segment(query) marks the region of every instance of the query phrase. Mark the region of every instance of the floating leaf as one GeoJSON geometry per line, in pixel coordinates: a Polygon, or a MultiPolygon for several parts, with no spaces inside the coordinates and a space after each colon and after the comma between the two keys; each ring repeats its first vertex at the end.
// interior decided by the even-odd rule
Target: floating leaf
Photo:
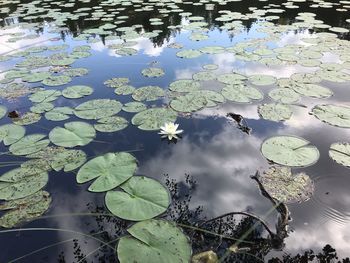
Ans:
{"type": "Polygon", "coordinates": [[[132,94],[135,90],[135,87],[128,85],[125,85],[115,88],[114,93],[118,95],[128,95],[132,94]]]}
{"type": "Polygon", "coordinates": [[[305,96],[319,98],[327,98],[332,96],[333,94],[333,92],[329,89],[316,84],[296,84],[298,85],[293,85],[292,88],[294,90],[300,94],[305,96]]]}
{"type": "Polygon", "coordinates": [[[165,73],[161,68],[157,68],[151,67],[153,68],[149,68],[143,69],[141,73],[146,77],[160,77],[164,75],[165,73]]]}
{"type": "Polygon", "coordinates": [[[97,131],[104,132],[115,132],[124,129],[128,126],[128,122],[125,118],[117,116],[110,116],[112,117],[108,117],[102,118],[97,121],[98,123],[94,125],[94,127],[97,131]]]}
{"type": "Polygon", "coordinates": [[[223,88],[221,92],[224,97],[228,100],[241,103],[249,103],[253,100],[260,100],[263,98],[263,94],[258,90],[255,88],[247,86],[240,84],[236,85],[227,85],[223,88]]]}
{"type": "Polygon", "coordinates": [[[268,95],[275,101],[278,102],[288,104],[298,102],[300,98],[300,95],[293,90],[292,89],[284,88],[277,88],[279,89],[274,89],[270,91],[268,95]]]}
{"type": "Polygon", "coordinates": [[[312,109],[311,114],[318,118],[320,120],[331,125],[337,126],[339,127],[350,128],[350,107],[339,105],[326,104],[324,105],[317,105],[312,109]]]}
{"type": "Polygon", "coordinates": [[[31,107],[30,108],[31,112],[41,114],[39,113],[43,113],[51,110],[55,107],[54,106],[52,103],[48,102],[42,102],[44,103],[39,103],[34,105],[31,107]]]}
{"type": "Polygon", "coordinates": [[[48,180],[48,172],[44,171],[36,169],[36,170],[25,168],[17,168],[7,172],[0,176],[0,199],[9,200],[13,200],[26,197],[31,195],[37,192],[43,188],[47,184],[48,180]]]}
{"type": "Polygon", "coordinates": [[[176,53],[176,56],[182,58],[195,58],[200,56],[201,54],[201,52],[196,50],[190,49],[188,50],[183,50],[176,53]]]}
{"type": "Polygon", "coordinates": [[[314,146],[310,145],[310,142],[302,138],[291,136],[276,136],[268,139],[264,141],[261,147],[261,151],[265,158],[275,163],[283,165],[295,167],[302,166],[307,166],[315,163],[319,158],[319,153],[318,149],[314,146]]]}
{"type": "Polygon", "coordinates": [[[226,74],[222,74],[217,77],[217,80],[223,83],[231,85],[237,84],[241,84],[242,82],[243,81],[247,79],[246,76],[236,73],[224,73],[226,74]]]}
{"type": "Polygon", "coordinates": [[[41,115],[36,113],[31,112],[27,112],[18,118],[14,118],[13,120],[14,124],[21,125],[27,125],[35,123],[41,120],[41,115]]]}
{"type": "Polygon", "coordinates": [[[38,91],[30,96],[29,95],[29,100],[36,103],[51,102],[55,100],[60,96],[61,96],[61,91],[57,90],[40,90],[42,91],[38,91]]]}
{"type": "Polygon", "coordinates": [[[314,191],[314,186],[313,182],[308,175],[304,173],[292,174],[291,168],[287,167],[276,166],[272,166],[269,170],[264,172],[263,175],[259,176],[259,180],[262,185],[267,192],[274,198],[279,201],[286,204],[291,203],[300,203],[306,201],[310,199],[314,191]]]}
{"type": "Polygon", "coordinates": [[[135,115],[134,116],[131,121],[133,125],[137,125],[139,129],[144,130],[159,130],[161,126],[168,122],[175,122],[177,118],[177,113],[171,109],[167,108],[151,108],[153,109],[148,109],[140,112],[135,115]]]}
{"type": "Polygon", "coordinates": [[[131,154],[123,152],[118,152],[114,153],[109,153],[95,158],[89,161],[81,167],[77,175],[76,179],[78,183],[85,183],[94,179],[97,179],[89,186],[89,191],[96,192],[101,192],[108,191],[118,186],[123,183],[127,180],[133,175],[136,170],[137,166],[136,160],[131,154]]]}
{"type": "Polygon", "coordinates": [[[350,144],[348,143],[334,143],[330,146],[329,155],[333,160],[339,164],[344,165],[342,166],[350,167],[350,144]]]}
{"type": "Polygon", "coordinates": [[[191,247],[187,238],[179,228],[178,228],[172,223],[162,220],[155,220],[148,220],[137,223],[128,229],[128,231],[131,235],[131,237],[122,237],[119,242],[117,252],[119,261],[122,263],[136,262],[169,263],[190,262],[191,254],[191,247]]]}
{"type": "Polygon", "coordinates": [[[146,110],[147,108],[147,107],[144,103],[138,102],[130,102],[126,103],[123,107],[122,110],[128,112],[135,113],[146,110]]]}
{"type": "Polygon", "coordinates": [[[0,226],[7,228],[12,228],[24,222],[27,222],[41,216],[48,210],[52,200],[48,192],[44,191],[39,191],[32,195],[19,199],[9,201],[5,202],[0,205],[0,210],[10,210],[0,217],[0,226]]]}
{"type": "Polygon", "coordinates": [[[111,116],[116,114],[121,110],[122,106],[122,105],[119,101],[108,99],[94,99],[96,100],[91,100],[83,103],[79,105],[75,108],[74,114],[78,117],[82,119],[99,119],[105,117],[111,116]]]}
{"type": "Polygon", "coordinates": [[[96,136],[96,132],[92,125],[84,122],[80,122],[69,122],[64,124],[64,128],[60,127],[56,127],[50,131],[49,136],[50,141],[57,146],[68,147],[82,146],[86,145],[92,141],[96,136]]]}
{"type": "Polygon", "coordinates": [[[0,104],[0,119],[4,117],[5,116],[7,112],[7,108],[5,106],[1,106],[0,104]]]}
{"type": "Polygon", "coordinates": [[[45,148],[51,142],[47,139],[42,139],[46,137],[46,135],[42,134],[32,134],[24,137],[19,140],[11,145],[9,148],[9,150],[12,154],[17,155],[26,155],[37,152],[45,148]]]}
{"type": "Polygon", "coordinates": [[[225,100],[225,98],[220,93],[210,90],[197,90],[199,91],[194,91],[190,93],[196,96],[201,97],[203,96],[206,100],[207,101],[206,106],[207,107],[214,107],[218,105],[219,103],[223,103],[225,100]]]}
{"type": "Polygon", "coordinates": [[[70,118],[69,114],[70,115],[74,113],[74,111],[72,108],[68,107],[56,107],[50,111],[45,113],[45,117],[47,120],[54,121],[61,121],[69,119],[70,118]]]}
{"type": "Polygon", "coordinates": [[[207,105],[208,101],[207,100],[204,96],[200,94],[196,94],[192,92],[191,93],[184,95],[178,97],[172,100],[171,100],[170,104],[171,108],[177,111],[182,112],[194,112],[199,110],[203,108],[207,105]]]}
{"type": "Polygon", "coordinates": [[[293,113],[289,105],[282,104],[278,103],[270,103],[268,104],[263,104],[258,107],[258,112],[260,116],[264,119],[274,121],[282,121],[289,120],[293,113]]]}
{"type": "Polygon", "coordinates": [[[6,146],[10,145],[18,141],[25,136],[25,128],[21,126],[13,124],[6,124],[1,126],[0,127],[0,142],[2,142],[3,141],[5,145],[6,146]]]}
{"type": "Polygon", "coordinates": [[[132,97],[134,100],[141,101],[152,101],[156,100],[165,95],[165,91],[161,88],[158,86],[146,86],[137,89],[133,92],[132,97]]]}
{"type": "Polygon", "coordinates": [[[59,86],[64,85],[72,81],[71,77],[67,75],[51,75],[51,76],[47,78],[42,81],[42,84],[49,86],[59,86]]]}
{"type": "Polygon", "coordinates": [[[66,88],[62,91],[62,95],[66,98],[74,99],[79,98],[90,95],[93,93],[93,89],[91,87],[82,85],[74,85],[76,86],[71,86],[66,88]]]}
{"type": "Polygon", "coordinates": [[[112,88],[116,88],[121,87],[127,84],[128,82],[129,84],[129,79],[127,78],[112,78],[104,82],[105,85],[112,88]]]}
{"type": "Polygon", "coordinates": [[[48,72],[31,72],[26,75],[22,77],[22,81],[23,81],[31,83],[38,82],[42,81],[47,78],[50,77],[51,74],[48,72]]]}
{"type": "Polygon", "coordinates": [[[198,90],[200,87],[200,83],[197,81],[189,79],[182,79],[171,82],[169,86],[169,90],[177,92],[190,92],[198,90]]]}
{"type": "Polygon", "coordinates": [[[252,84],[257,85],[271,85],[275,83],[276,82],[276,78],[273,76],[268,75],[264,75],[256,74],[258,75],[253,75],[248,78],[248,79],[252,84]]]}
{"type": "Polygon", "coordinates": [[[213,72],[204,71],[200,71],[202,72],[198,72],[194,74],[192,75],[194,76],[192,76],[194,80],[200,81],[204,81],[215,80],[217,78],[216,74],[212,73],[213,72]]]}
{"type": "Polygon", "coordinates": [[[130,179],[120,186],[125,191],[108,191],[105,197],[106,206],[114,215],[127,220],[139,221],[143,220],[150,219],[166,211],[170,203],[170,198],[167,189],[156,180],[145,177],[131,177],[130,179]]]}

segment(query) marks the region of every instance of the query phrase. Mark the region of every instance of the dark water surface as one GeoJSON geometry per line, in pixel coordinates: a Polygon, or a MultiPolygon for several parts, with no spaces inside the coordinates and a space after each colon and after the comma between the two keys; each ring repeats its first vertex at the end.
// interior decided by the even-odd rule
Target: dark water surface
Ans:
{"type": "MultiPolygon", "coordinates": [[[[278,135],[294,135],[306,139],[318,148],[320,157],[316,164],[307,167],[293,168],[293,172],[306,172],[314,182],[315,192],[309,201],[298,203],[288,204],[292,220],[289,225],[290,232],[281,249],[265,248],[254,254],[262,260],[253,257],[237,258],[237,262],[261,262],[288,254],[295,255],[310,249],[318,252],[328,244],[335,248],[340,259],[350,256],[350,180],[349,169],[333,161],[328,154],[330,144],[337,142],[349,142],[349,129],[332,126],[317,119],[309,113],[316,104],[333,104],[350,105],[349,81],[340,83],[322,80],[321,85],[332,90],[334,95],[327,99],[303,98],[297,103],[307,107],[293,106],[293,115],[288,121],[276,122],[262,119],[256,110],[260,104],[273,102],[266,93],[278,86],[272,85],[256,87],[265,95],[262,101],[244,104],[227,101],[215,107],[207,108],[191,114],[181,114],[176,121],[184,131],[182,138],[175,143],[162,140],[156,131],[143,131],[130,123],[127,128],[117,132],[107,133],[98,132],[94,141],[80,148],[90,157],[102,155],[108,152],[129,151],[137,158],[139,166],[136,175],[145,175],[165,183],[165,174],[179,183],[179,200],[185,200],[188,189],[185,175],[190,175],[196,182],[189,205],[182,207],[183,211],[193,210],[200,205],[203,211],[200,217],[212,218],[233,211],[246,211],[265,219],[272,230],[277,221],[277,212],[271,212],[271,202],[262,196],[256,182],[249,177],[259,169],[267,169],[269,164],[260,151],[261,144],[267,138],[278,135]],[[244,117],[252,131],[250,136],[238,129],[236,123],[225,115],[230,112],[238,113],[244,117]]],[[[197,49],[208,46],[219,46],[227,48],[248,40],[268,37],[268,32],[262,32],[264,17],[243,19],[241,27],[231,33],[220,28],[224,23],[215,19],[225,10],[246,14],[251,13],[253,7],[260,9],[284,9],[284,13],[267,13],[280,17],[271,21],[276,25],[289,25],[300,20],[295,19],[300,12],[313,12],[316,18],[333,27],[350,28],[349,2],[329,1],[340,4],[329,8],[311,7],[316,1],[294,2],[298,9],[285,8],[282,1],[258,1],[212,2],[213,8],[207,4],[175,3],[183,11],[171,12],[164,16],[158,11],[163,8],[169,10],[172,1],[147,2],[153,7],[153,11],[134,12],[138,5],[145,6],[146,2],[133,2],[134,6],[122,1],[72,1],[37,1],[1,1],[0,54],[11,54],[14,49],[23,50],[28,46],[66,44],[70,47],[63,52],[71,52],[75,46],[91,45],[91,56],[77,60],[71,67],[84,67],[90,69],[87,75],[75,78],[68,84],[52,88],[61,90],[67,86],[78,85],[88,85],[94,89],[94,93],[84,98],[71,100],[60,97],[54,102],[55,106],[69,106],[73,108],[85,101],[98,98],[112,98],[124,103],[132,101],[131,95],[117,95],[102,83],[112,77],[127,77],[135,88],[156,84],[165,90],[172,81],[179,79],[191,79],[193,74],[199,72],[204,64],[216,64],[219,68],[213,72],[217,75],[234,71],[247,75],[258,74],[272,75],[278,78],[288,78],[295,72],[314,72],[318,67],[304,67],[295,63],[273,66],[268,66],[256,61],[244,61],[236,57],[237,53],[204,54],[194,59],[179,58],[175,54],[181,50],[167,47],[172,43],[180,43],[187,49],[197,49]],[[110,40],[104,35],[97,34],[88,40],[73,40],[86,29],[114,23],[121,20],[117,27],[141,25],[144,32],[159,30],[158,35],[152,38],[140,37],[129,40],[138,42],[131,47],[139,52],[132,56],[120,56],[107,46],[124,40],[110,40]],[[33,18],[18,14],[22,9],[24,13],[29,4],[52,10],[55,5],[58,13],[78,14],[80,8],[93,7],[86,16],[69,18],[65,21],[47,16],[47,12],[33,12],[33,18]],[[197,32],[207,28],[208,39],[200,41],[190,41],[189,18],[179,16],[183,12],[192,12],[191,16],[202,16],[208,25],[192,31],[197,32]],[[166,74],[158,78],[146,78],[140,72],[151,65],[162,68],[166,74]],[[112,9],[121,13],[105,17],[111,21],[85,19],[103,9],[107,11],[112,9]],[[37,38],[8,42],[10,36],[5,33],[18,33],[38,34],[37,38]],[[164,25],[151,25],[149,18],[160,18],[164,25]],[[32,28],[23,30],[24,23],[38,23],[32,28]],[[183,26],[174,29],[168,26],[183,26]],[[343,6],[344,11],[336,11],[343,6]]],[[[117,262],[117,258],[106,247],[96,250],[101,244],[95,240],[83,235],[104,230],[103,238],[108,241],[122,233],[130,223],[115,219],[82,215],[93,212],[108,212],[104,204],[104,194],[87,192],[89,184],[76,184],[75,172],[49,172],[49,181],[44,189],[52,196],[52,204],[43,218],[22,224],[23,231],[0,232],[0,262],[8,262],[36,250],[57,242],[61,243],[21,259],[17,262],[79,262],[79,255],[93,252],[84,262],[117,262]],[[40,228],[34,232],[25,229],[40,228]]],[[[328,29],[302,29],[291,29],[260,45],[270,48],[302,43],[301,39],[314,37],[316,32],[329,32],[328,29]]],[[[37,133],[48,134],[54,127],[80,119],[71,114],[70,120],[57,122],[47,121],[43,116],[39,122],[26,126],[26,134],[37,133]]],[[[17,110],[23,115],[33,104],[26,96],[13,100],[1,99],[8,111],[17,110]]],[[[224,249],[217,240],[203,248],[193,239],[193,249],[196,253],[210,249],[222,254],[224,249]]],[[[221,92],[223,84],[216,81],[201,81],[202,88],[221,92]]],[[[1,73],[15,66],[22,58],[16,58],[0,63],[1,73]]],[[[327,51],[320,61],[340,63],[339,57],[327,51]]],[[[146,103],[150,106],[166,106],[169,101],[168,97],[146,103]]],[[[11,155],[1,155],[1,162],[20,161],[25,159],[11,155]]],[[[254,236],[257,240],[268,237],[260,226],[254,236]]],[[[134,114],[121,111],[118,115],[130,121],[134,114]]],[[[1,173],[18,167],[1,165],[1,173]]],[[[338,38],[348,42],[349,34],[338,34],[338,38]]],[[[11,122],[11,118],[3,117],[0,121],[2,125],[11,122]]],[[[7,152],[9,148],[1,144],[1,152],[7,152]]],[[[44,51],[39,55],[50,55],[53,51],[44,51]]],[[[27,84],[36,88],[40,83],[27,84]]],[[[190,221],[197,221],[194,214],[190,221]]],[[[248,47],[247,52],[255,48],[248,47]]]]}

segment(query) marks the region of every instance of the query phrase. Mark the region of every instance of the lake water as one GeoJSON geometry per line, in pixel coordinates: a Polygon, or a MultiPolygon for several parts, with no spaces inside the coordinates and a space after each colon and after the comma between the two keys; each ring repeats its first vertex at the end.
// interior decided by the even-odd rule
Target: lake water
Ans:
{"type": "MultiPolygon", "coordinates": [[[[321,253],[316,262],[345,262],[350,255],[350,144],[350,94],[348,90],[350,82],[350,1],[344,1],[169,1],[125,1],[121,0],[87,1],[19,1],[0,1],[0,80],[1,84],[0,133],[1,147],[0,206],[0,262],[120,262],[145,262],[165,262],[163,256],[173,255],[167,262],[189,262],[189,256],[178,256],[186,251],[193,255],[211,250],[224,262],[308,262],[300,256],[307,250],[309,255],[321,253]],[[187,236],[188,242],[175,241],[168,255],[164,243],[135,246],[128,244],[118,248],[120,238],[131,234],[126,230],[135,224],[148,223],[151,218],[171,221],[171,228],[187,236]],[[264,196],[252,176],[259,170],[261,174],[279,164],[294,173],[288,178],[281,173],[271,189],[263,184],[270,197],[280,193],[286,206],[264,196]],[[306,145],[291,145],[282,141],[283,146],[262,154],[262,146],[271,138],[282,135],[289,136],[291,140],[303,138],[311,152],[299,153],[306,145]],[[167,121],[176,122],[183,132],[178,140],[160,139],[159,130],[167,121]],[[120,151],[134,159],[128,167],[118,154],[110,163],[100,158],[82,175],[84,167],[97,157],[120,151]],[[162,190],[140,183],[138,191],[130,185],[131,195],[121,183],[130,178],[144,177],[162,190]],[[108,209],[105,202],[106,191],[129,193],[124,204],[111,200],[108,209]],[[100,175],[108,179],[94,190],[90,188],[93,179],[100,175]],[[306,173],[307,185],[292,185],[300,173],[306,173]],[[58,159],[60,151],[80,150],[81,159],[74,154],[58,159]],[[288,221],[275,227],[283,216],[277,209],[289,209],[288,221]],[[156,191],[169,191],[171,197],[170,206],[160,207],[168,199],[156,191]],[[232,212],[245,212],[212,221],[206,221],[232,212]],[[141,102],[131,110],[121,106],[134,101],[141,102]],[[335,143],[342,143],[333,152],[335,158],[330,157],[330,146],[335,143]],[[83,107],[79,105],[86,101],[105,99],[83,107]],[[148,115],[134,118],[138,111],[148,111],[148,115]],[[128,175],[116,185],[113,177],[128,175]],[[257,217],[265,221],[274,238],[259,221],[257,217]],[[184,85],[171,85],[175,80],[185,80],[184,85]],[[27,135],[44,134],[38,141],[27,135]],[[75,128],[63,127],[72,122],[79,122],[75,128]],[[34,195],[39,195],[39,201],[27,201],[34,195]],[[242,118],[240,125],[229,113],[242,118]],[[318,116],[316,112],[320,105],[326,105],[318,116]],[[55,113],[58,107],[68,107],[63,112],[55,113]],[[159,261],[154,258],[155,250],[160,255],[159,261]],[[79,74],[68,70],[79,67],[79,74]],[[75,86],[70,92],[65,88],[75,86]],[[150,109],[158,112],[152,116],[150,109]]],[[[168,230],[154,235],[151,240],[159,240],[172,230],[168,230]]]]}

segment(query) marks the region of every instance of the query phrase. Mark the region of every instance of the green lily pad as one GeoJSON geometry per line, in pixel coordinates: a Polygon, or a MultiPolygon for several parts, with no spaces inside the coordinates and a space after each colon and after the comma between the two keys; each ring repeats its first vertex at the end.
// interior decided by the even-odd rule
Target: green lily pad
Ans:
{"type": "Polygon", "coordinates": [[[243,75],[236,73],[226,73],[218,76],[217,79],[218,81],[229,85],[240,84],[245,80],[247,79],[247,77],[243,75]]]}
{"type": "Polygon", "coordinates": [[[146,87],[142,87],[135,90],[132,95],[132,98],[137,101],[153,101],[158,99],[161,97],[165,96],[165,91],[161,88],[158,86],[144,86],[146,87]]]}
{"type": "Polygon", "coordinates": [[[122,237],[119,242],[117,252],[119,261],[122,263],[136,262],[169,263],[190,262],[192,252],[188,238],[184,235],[180,229],[170,222],[162,220],[148,220],[137,223],[128,229],[131,236],[122,237]]]}
{"type": "Polygon", "coordinates": [[[164,75],[165,73],[163,69],[159,68],[150,67],[152,68],[147,68],[142,70],[142,72],[141,72],[143,76],[148,77],[160,77],[164,75]]]}
{"type": "Polygon", "coordinates": [[[0,210],[10,210],[0,217],[0,226],[6,228],[12,228],[22,223],[32,220],[41,216],[48,210],[52,200],[48,192],[44,191],[39,191],[32,195],[22,198],[5,202],[0,205],[0,210]]]}
{"type": "Polygon", "coordinates": [[[241,103],[249,103],[254,100],[259,100],[263,99],[263,95],[258,89],[240,84],[236,84],[238,85],[227,85],[223,88],[221,92],[224,97],[228,100],[241,103]]]}
{"type": "Polygon", "coordinates": [[[48,180],[48,174],[46,171],[27,169],[29,168],[17,168],[7,172],[0,176],[0,199],[7,200],[13,200],[23,198],[31,195],[39,191],[47,184],[48,180]]]}
{"type": "Polygon", "coordinates": [[[108,191],[120,185],[133,176],[134,172],[136,171],[137,165],[137,161],[131,154],[123,152],[118,152],[114,153],[109,153],[95,158],[89,161],[81,167],[77,175],[76,179],[78,183],[85,183],[94,179],[97,179],[89,186],[89,191],[96,192],[103,192],[108,191]]]}
{"type": "Polygon", "coordinates": [[[22,77],[22,81],[23,81],[31,83],[43,81],[45,79],[51,76],[52,75],[48,72],[31,72],[26,75],[22,77]]]}
{"type": "Polygon", "coordinates": [[[209,90],[197,90],[199,91],[194,91],[186,95],[190,95],[190,94],[194,95],[198,97],[203,97],[205,98],[207,102],[205,106],[208,107],[214,107],[221,103],[223,103],[225,100],[224,96],[219,93],[215,91],[209,90]]]}
{"type": "Polygon", "coordinates": [[[147,108],[147,107],[144,103],[138,102],[130,102],[126,103],[123,107],[122,110],[128,112],[135,113],[146,110],[147,108]]]}
{"type": "Polygon", "coordinates": [[[181,79],[173,82],[169,84],[169,90],[177,92],[191,92],[200,89],[201,84],[197,81],[189,79],[181,79]]]}
{"type": "Polygon", "coordinates": [[[59,86],[64,85],[72,81],[72,78],[70,76],[66,75],[51,75],[51,76],[47,78],[42,81],[42,84],[49,86],[59,86]]]}
{"type": "Polygon", "coordinates": [[[116,114],[121,111],[122,105],[119,101],[108,99],[94,99],[96,100],[91,100],[83,103],[77,106],[74,111],[74,114],[78,117],[82,119],[99,119],[104,117],[108,117],[116,114]]]}
{"type": "Polygon", "coordinates": [[[34,158],[34,160],[39,160],[43,162],[48,166],[55,170],[55,171],[59,171],[63,169],[66,172],[74,170],[78,168],[86,162],[87,158],[86,154],[80,150],[72,150],[66,149],[62,147],[55,147],[57,146],[51,147],[47,147],[41,151],[25,156],[28,158],[34,158]]]}
{"type": "Polygon", "coordinates": [[[80,122],[69,122],[64,124],[64,128],[60,127],[56,127],[50,131],[49,136],[50,141],[54,144],[58,146],[66,147],[71,148],[77,146],[83,146],[89,144],[96,136],[96,132],[92,125],[84,122],[80,122]]]}
{"type": "Polygon", "coordinates": [[[108,191],[105,197],[106,206],[113,214],[121,218],[128,220],[138,221],[150,219],[166,211],[170,203],[170,197],[167,189],[156,180],[145,177],[131,177],[130,179],[120,186],[125,191],[108,191]]]}
{"type": "Polygon", "coordinates": [[[328,98],[332,96],[333,94],[333,92],[329,89],[316,84],[298,84],[292,86],[292,89],[298,93],[305,96],[317,98],[328,98]]]}
{"type": "Polygon", "coordinates": [[[203,108],[207,105],[208,102],[206,98],[201,94],[200,94],[192,92],[185,95],[181,96],[180,96],[172,100],[171,100],[170,104],[171,108],[179,112],[194,112],[199,110],[203,108]]]}
{"type": "Polygon", "coordinates": [[[7,108],[5,106],[1,106],[0,104],[0,119],[4,117],[5,116],[7,112],[7,108]]]}
{"type": "Polygon", "coordinates": [[[284,88],[277,88],[279,89],[274,89],[270,91],[268,95],[275,101],[278,102],[287,104],[294,103],[298,102],[300,98],[300,95],[293,90],[292,89],[284,88]]]}
{"type": "Polygon", "coordinates": [[[260,116],[264,119],[274,121],[282,121],[289,120],[293,113],[289,105],[282,104],[278,103],[271,103],[269,104],[263,104],[258,107],[258,112],[260,116]]]}
{"type": "Polygon", "coordinates": [[[171,109],[167,108],[152,108],[144,111],[138,112],[140,113],[135,114],[131,121],[133,125],[137,125],[139,129],[144,130],[159,130],[161,126],[168,122],[175,122],[177,118],[177,113],[171,109]]]}
{"type": "Polygon", "coordinates": [[[39,151],[47,147],[50,142],[48,139],[43,139],[47,136],[43,134],[32,134],[24,137],[19,140],[11,145],[9,148],[9,150],[12,154],[17,155],[26,155],[34,153],[39,151]]]}
{"type": "Polygon", "coordinates": [[[29,100],[36,103],[51,102],[55,100],[60,96],[61,96],[61,91],[57,90],[40,90],[42,91],[38,91],[30,96],[29,95],[29,100]]]}
{"type": "Polygon", "coordinates": [[[93,89],[91,87],[83,85],[74,85],[76,86],[71,86],[66,88],[62,91],[62,95],[66,98],[74,99],[79,98],[90,95],[93,93],[93,89]]]}
{"type": "Polygon", "coordinates": [[[128,122],[125,118],[117,116],[110,116],[112,117],[108,117],[102,118],[97,121],[98,123],[94,125],[94,127],[97,131],[104,132],[115,132],[124,129],[128,126],[128,122]]]}
{"type": "Polygon", "coordinates": [[[331,158],[337,163],[347,167],[350,167],[350,144],[348,143],[333,143],[330,147],[329,154],[330,158],[331,158]]]}
{"type": "Polygon", "coordinates": [[[287,167],[276,166],[272,166],[270,169],[264,172],[263,175],[259,176],[259,180],[263,186],[266,191],[274,198],[279,201],[286,204],[299,202],[298,203],[304,202],[310,199],[313,194],[314,190],[314,186],[313,182],[308,175],[304,173],[292,174],[291,168],[287,167]]]}
{"type": "Polygon", "coordinates": [[[314,146],[310,145],[310,142],[302,138],[291,136],[276,136],[268,139],[264,141],[261,147],[261,151],[265,158],[275,163],[287,166],[298,167],[302,166],[306,166],[314,164],[319,158],[319,153],[318,149],[314,146]]]}
{"type": "Polygon", "coordinates": [[[14,124],[21,125],[27,125],[35,123],[40,121],[41,117],[41,115],[36,113],[30,112],[26,112],[26,113],[17,118],[12,119],[14,124]]]}
{"type": "Polygon", "coordinates": [[[21,126],[13,124],[6,124],[1,126],[0,127],[0,142],[4,142],[5,146],[11,145],[12,144],[18,141],[25,136],[25,128],[21,126]]]}
{"type": "Polygon", "coordinates": [[[267,85],[271,85],[275,83],[277,79],[273,76],[268,75],[264,75],[256,74],[258,75],[253,75],[248,78],[248,79],[252,84],[260,86],[260,85],[264,86],[267,85]]]}
{"type": "Polygon", "coordinates": [[[68,107],[57,107],[45,113],[45,117],[47,120],[54,121],[61,121],[69,119],[70,118],[69,114],[70,115],[74,113],[74,111],[72,108],[68,107]]]}
{"type": "Polygon", "coordinates": [[[208,54],[216,54],[223,53],[225,52],[225,48],[224,47],[216,46],[206,46],[208,47],[203,47],[199,49],[200,52],[208,54]]]}
{"type": "Polygon", "coordinates": [[[182,58],[195,58],[201,56],[202,53],[200,51],[191,49],[187,49],[189,50],[182,50],[176,53],[176,56],[182,58]]]}
{"type": "Polygon", "coordinates": [[[104,82],[104,86],[105,85],[112,88],[116,88],[121,87],[129,83],[130,80],[127,78],[111,78],[104,82]]]}
{"type": "Polygon", "coordinates": [[[39,103],[34,105],[31,107],[30,108],[31,112],[39,114],[42,113],[52,110],[54,107],[54,105],[52,103],[48,102],[42,102],[44,103],[39,103]]]}
{"type": "Polygon", "coordinates": [[[70,77],[78,77],[83,76],[87,74],[88,74],[89,70],[85,68],[69,68],[64,70],[64,75],[66,75],[70,77]]]}
{"type": "Polygon", "coordinates": [[[122,47],[124,48],[120,48],[116,50],[115,51],[116,54],[122,56],[129,56],[136,55],[138,52],[138,50],[133,48],[127,47],[122,47]]]}
{"type": "Polygon", "coordinates": [[[134,87],[130,85],[125,85],[115,88],[114,93],[118,95],[128,95],[132,94],[135,90],[135,87],[134,87]]]}
{"type": "Polygon", "coordinates": [[[217,78],[216,74],[215,74],[211,72],[205,71],[200,71],[202,72],[198,72],[196,73],[192,75],[194,76],[192,76],[194,80],[201,81],[206,81],[215,80],[217,78]]]}
{"type": "Polygon", "coordinates": [[[320,120],[331,125],[346,128],[350,128],[350,107],[339,105],[326,104],[324,105],[317,105],[312,109],[311,114],[318,118],[320,120]]]}

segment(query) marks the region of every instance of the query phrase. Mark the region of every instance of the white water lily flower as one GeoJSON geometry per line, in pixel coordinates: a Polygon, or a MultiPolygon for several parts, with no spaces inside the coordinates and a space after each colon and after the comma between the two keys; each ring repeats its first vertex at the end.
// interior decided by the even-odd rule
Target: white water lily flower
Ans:
{"type": "Polygon", "coordinates": [[[165,123],[165,125],[160,127],[161,132],[157,133],[162,135],[162,138],[166,138],[166,137],[170,140],[174,139],[172,138],[179,139],[177,135],[183,132],[183,130],[177,130],[177,129],[179,125],[171,122],[167,122],[169,123],[165,123]]]}

